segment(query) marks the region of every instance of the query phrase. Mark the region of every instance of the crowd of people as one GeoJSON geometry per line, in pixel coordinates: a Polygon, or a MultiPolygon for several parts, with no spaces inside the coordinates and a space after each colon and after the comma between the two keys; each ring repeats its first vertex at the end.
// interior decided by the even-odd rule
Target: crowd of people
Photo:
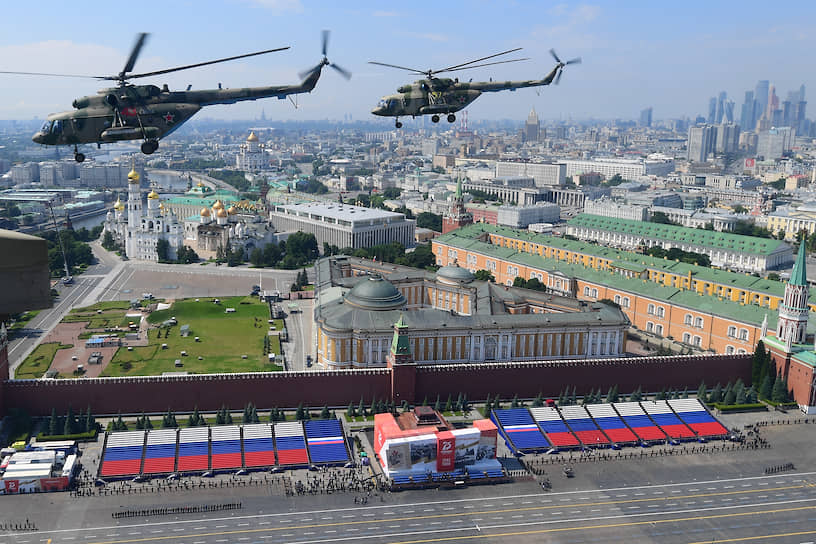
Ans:
{"type": "Polygon", "coordinates": [[[24,522],[22,521],[6,521],[0,522],[0,531],[10,531],[14,532],[25,531],[37,531],[38,529],[35,523],[31,522],[27,517],[24,522]]]}
{"type": "Polygon", "coordinates": [[[349,492],[367,494],[388,491],[390,486],[386,478],[378,474],[373,474],[365,467],[357,467],[352,469],[324,467],[314,472],[307,472],[304,479],[290,480],[285,490],[286,496],[327,494],[349,492]]]}

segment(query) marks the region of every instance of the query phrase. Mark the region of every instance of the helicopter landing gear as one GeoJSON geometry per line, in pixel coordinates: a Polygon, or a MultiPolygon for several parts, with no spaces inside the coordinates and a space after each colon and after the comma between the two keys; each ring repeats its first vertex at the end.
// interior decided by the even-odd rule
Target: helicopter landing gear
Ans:
{"type": "Polygon", "coordinates": [[[439,115],[433,114],[435,115],[432,115],[431,119],[433,123],[438,123],[440,119],[439,115]]]}
{"type": "Polygon", "coordinates": [[[404,124],[397,119],[395,122],[395,127],[398,129],[402,128],[404,124]]]}
{"type": "Polygon", "coordinates": [[[447,115],[447,121],[450,123],[454,123],[456,119],[456,117],[453,113],[447,115]]]}
{"type": "Polygon", "coordinates": [[[77,147],[75,145],[74,152],[74,160],[78,163],[82,163],[85,159],[86,158],[84,154],[79,152],[77,147]]]}
{"type": "Polygon", "coordinates": [[[144,154],[149,155],[155,152],[159,148],[159,144],[157,140],[147,140],[141,144],[141,152],[144,154]]]}

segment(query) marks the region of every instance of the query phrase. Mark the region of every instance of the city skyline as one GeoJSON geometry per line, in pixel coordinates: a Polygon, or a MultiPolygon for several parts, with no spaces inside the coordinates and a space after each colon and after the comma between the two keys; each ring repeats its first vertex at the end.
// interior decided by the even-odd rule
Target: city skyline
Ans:
{"type": "MultiPolygon", "coordinates": [[[[328,58],[353,72],[354,77],[348,82],[327,71],[312,94],[298,97],[298,110],[287,101],[267,100],[211,108],[199,115],[216,119],[255,119],[264,111],[267,120],[374,119],[369,113],[380,97],[420,76],[367,64],[371,60],[424,69],[452,65],[514,47],[524,47],[519,54],[532,60],[457,73],[461,79],[524,79],[541,77],[552,68],[551,46],[564,58],[583,56],[584,65],[568,67],[560,86],[487,95],[467,108],[471,120],[525,118],[533,107],[542,119],[637,119],[641,110],[652,106],[655,119],[706,116],[708,99],[723,91],[737,104],[732,116],[739,122],[742,96],[760,80],[769,80],[781,98],[803,85],[815,88],[814,76],[798,69],[811,63],[806,54],[816,43],[804,24],[816,8],[803,2],[789,3],[784,14],[755,17],[754,2],[705,4],[691,1],[681,13],[667,13],[654,5],[637,2],[618,7],[612,2],[545,4],[518,2],[506,7],[489,2],[470,4],[455,2],[433,7],[401,4],[387,10],[380,3],[362,2],[346,9],[332,3],[291,0],[238,0],[218,2],[161,4],[148,2],[141,12],[122,14],[124,31],[109,25],[110,13],[54,2],[26,5],[8,5],[3,11],[9,24],[0,38],[0,70],[106,75],[120,71],[137,31],[152,32],[135,71],[148,71],[281,46],[293,46],[290,51],[133,82],[170,85],[170,89],[227,87],[296,83],[299,73],[320,60],[320,29],[332,29],[328,58]]],[[[92,80],[0,75],[0,119],[30,119],[69,109],[73,99],[105,87],[92,80]]]]}

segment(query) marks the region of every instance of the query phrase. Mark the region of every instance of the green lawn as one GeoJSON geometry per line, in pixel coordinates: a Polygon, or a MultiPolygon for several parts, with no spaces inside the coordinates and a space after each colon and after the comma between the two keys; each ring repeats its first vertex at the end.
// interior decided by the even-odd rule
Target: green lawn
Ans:
{"type": "Polygon", "coordinates": [[[17,369],[15,373],[15,379],[40,379],[49,368],[57,351],[61,349],[73,348],[73,345],[65,345],[55,342],[51,342],[41,344],[35,348],[17,369]]]}
{"type": "MultiPolygon", "coordinates": [[[[66,323],[87,322],[86,328],[91,329],[102,329],[120,327],[127,328],[128,325],[132,318],[127,318],[122,310],[104,311],[100,315],[96,311],[79,313],[72,313],[64,317],[62,322],[66,323]]],[[[132,320],[138,323],[139,319],[132,320]]]]}
{"type": "MultiPolygon", "coordinates": [[[[130,351],[120,347],[102,376],[115,376],[159,375],[164,372],[185,371],[191,373],[251,372],[282,370],[280,366],[269,364],[263,353],[263,341],[268,329],[268,306],[252,297],[234,297],[221,300],[221,304],[214,304],[210,298],[178,300],[170,309],[153,312],[148,318],[149,324],[158,325],[174,316],[179,324],[166,329],[152,329],[148,331],[149,347],[137,347],[130,351]],[[182,338],[180,331],[181,325],[190,325],[190,335],[182,338]],[[184,367],[174,367],[175,359],[180,359],[184,367]],[[235,313],[225,313],[226,308],[235,308],[235,313]],[[188,356],[181,356],[181,350],[187,351],[188,356]],[[200,342],[195,342],[195,336],[200,337],[200,342]],[[166,349],[161,348],[161,344],[168,344],[166,349]]],[[[280,345],[277,338],[271,338],[270,351],[280,355],[280,345]]]]}

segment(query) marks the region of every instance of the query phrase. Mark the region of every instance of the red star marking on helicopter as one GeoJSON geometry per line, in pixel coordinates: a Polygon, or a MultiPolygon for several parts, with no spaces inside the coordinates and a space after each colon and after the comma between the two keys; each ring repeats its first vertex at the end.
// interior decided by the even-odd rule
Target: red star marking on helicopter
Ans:
{"type": "Polygon", "coordinates": [[[169,112],[165,114],[164,113],[163,118],[167,124],[170,124],[174,122],[174,117],[175,117],[173,113],[169,112]]]}
{"type": "Polygon", "coordinates": [[[133,117],[137,116],[138,112],[137,108],[132,107],[128,107],[121,110],[122,115],[128,117],[133,117]]]}

